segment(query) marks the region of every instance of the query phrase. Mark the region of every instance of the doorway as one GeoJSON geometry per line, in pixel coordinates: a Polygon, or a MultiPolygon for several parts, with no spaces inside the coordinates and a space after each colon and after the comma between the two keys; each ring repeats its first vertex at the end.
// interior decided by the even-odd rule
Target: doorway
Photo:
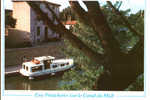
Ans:
{"type": "Polygon", "coordinates": [[[48,27],[46,25],[45,30],[45,41],[48,41],[48,27]]]}

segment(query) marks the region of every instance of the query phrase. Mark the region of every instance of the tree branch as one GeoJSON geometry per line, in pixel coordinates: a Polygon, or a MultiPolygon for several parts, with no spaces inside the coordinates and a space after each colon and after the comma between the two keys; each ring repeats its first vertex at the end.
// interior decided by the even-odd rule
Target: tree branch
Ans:
{"type": "MultiPolygon", "coordinates": [[[[86,25],[90,26],[90,28],[91,26],[95,34],[99,39],[102,43],[102,40],[100,36],[99,37],[98,33],[95,28],[92,24],[90,19],[91,19],[88,14],[80,5],[78,1],[71,1],[68,3],[70,3],[72,10],[76,13],[79,18],[79,22],[80,21],[86,25]]],[[[101,44],[99,44],[103,46],[102,47],[104,46],[101,44]]]]}
{"type": "Polygon", "coordinates": [[[93,61],[98,64],[100,65],[104,63],[106,57],[105,56],[98,53],[94,51],[81,41],[78,37],[73,34],[68,30],[64,27],[61,26],[63,25],[59,25],[59,27],[53,23],[52,24],[52,20],[47,16],[48,15],[44,13],[38,6],[38,5],[32,2],[27,2],[35,12],[35,13],[39,14],[39,15],[44,23],[51,29],[59,34],[64,34],[64,38],[68,39],[72,45],[80,50],[93,61]]]}
{"type": "Polygon", "coordinates": [[[113,9],[116,14],[120,16],[120,17],[123,21],[126,26],[126,28],[127,26],[132,33],[133,31],[133,34],[135,34],[139,36],[140,38],[141,36],[139,34],[131,25],[127,20],[125,17],[125,16],[122,15],[119,11],[119,10],[114,7],[110,1],[107,1],[108,5],[113,9]]]}
{"type": "Polygon", "coordinates": [[[64,26],[61,21],[60,21],[58,17],[55,13],[50,7],[48,4],[49,3],[44,2],[45,5],[47,9],[51,12],[53,17],[56,18],[56,19],[58,23],[61,27],[65,27],[64,26]]]}
{"type": "Polygon", "coordinates": [[[115,11],[116,14],[120,16],[120,17],[123,21],[126,26],[127,27],[128,27],[131,32],[135,35],[139,36],[140,40],[139,41],[129,53],[129,54],[134,53],[136,53],[137,49],[140,49],[141,47],[145,48],[143,47],[144,45],[144,36],[140,35],[131,25],[125,17],[125,16],[122,15],[119,11],[119,10],[114,7],[110,1],[107,1],[107,2],[111,8],[115,11]]]}
{"type": "Polygon", "coordinates": [[[86,11],[82,8],[78,2],[79,1],[69,1],[70,5],[71,5],[71,9],[76,13],[80,21],[84,23],[86,25],[87,25],[91,26],[91,22],[90,24],[89,19],[86,11]]]}
{"type": "Polygon", "coordinates": [[[120,46],[116,39],[114,37],[110,28],[104,15],[103,14],[99,4],[97,1],[84,1],[84,2],[86,5],[88,9],[88,14],[90,18],[89,20],[91,20],[92,24],[95,28],[95,29],[98,33],[99,37],[101,37],[103,46],[105,51],[106,51],[106,53],[112,54],[115,52],[113,51],[120,52],[120,46]]]}

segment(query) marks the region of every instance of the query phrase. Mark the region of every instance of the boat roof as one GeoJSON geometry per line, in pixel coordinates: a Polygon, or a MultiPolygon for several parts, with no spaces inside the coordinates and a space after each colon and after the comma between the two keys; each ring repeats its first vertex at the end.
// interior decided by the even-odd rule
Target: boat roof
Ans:
{"type": "MultiPolygon", "coordinates": [[[[41,63],[41,61],[49,59],[53,59],[56,57],[48,56],[43,56],[41,57],[36,57],[34,59],[40,62],[38,63],[34,63],[33,61],[25,62],[24,61],[23,65],[30,67],[29,68],[33,67],[40,66],[44,65],[42,61],[41,63]]],[[[60,64],[69,62],[73,62],[73,59],[60,59],[56,60],[53,60],[52,63],[55,64],[60,64]]]]}
{"type": "Polygon", "coordinates": [[[63,63],[72,62],[74,60],[72,59],[59,59],[57,60],[53,60],[52,63],[63,63]]]}
{"type": "Polygon", "coordinates": [[[42,56],[40,57],[34,57],[34,59],[41,61],[46,60],[50,60],[55,59],[55,57],[49,56],[42,56]]]}
{"type": "Polygon", "coordinates": [[[37,64],[31,61],[29,62],[24,62],[23,65],[28,66],[30,69],[30,67],[41,66],[44,64],[42,63],[37,64]]]}

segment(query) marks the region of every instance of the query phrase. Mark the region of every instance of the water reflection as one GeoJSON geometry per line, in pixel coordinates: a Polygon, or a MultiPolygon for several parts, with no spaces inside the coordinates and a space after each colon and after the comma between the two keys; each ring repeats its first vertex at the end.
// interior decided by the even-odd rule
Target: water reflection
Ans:
{"type": "Polygon", "coordinates": [[[24,83],[23,81],[22,86],[24,89],[25,90],[31,90],[31,85],[29,83],[25,82],[24,83]]]}
{"type": "Polygon", "coordinates": [[[30,79],[24,78],[25,77],[19,75],[19,76],[6,77],[5,80],[5,89],[8,90],[56,90],[58,89],[58,85],[61,80],[62,80],[62,76],[54,76],[48,77],[44,79],[32,80],[28,80],[30,79]]]}

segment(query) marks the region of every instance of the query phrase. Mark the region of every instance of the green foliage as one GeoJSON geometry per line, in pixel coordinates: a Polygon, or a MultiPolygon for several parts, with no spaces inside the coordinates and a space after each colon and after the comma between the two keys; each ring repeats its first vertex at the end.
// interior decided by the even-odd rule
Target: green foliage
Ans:
{"type": "MultiPolygon", "coordinates": [[[[115,15],[117,14],[113,12],[113,11],[108,5],[104,5],[102,8],[104,12],[105,16],[107,16],[107,19],[108,23],[112,30],[115,37],[118,41],[120,44],[120,48],[121,48],[123,52],[127,52],[132,49],[139,40],[138,36],[134,35],[124,24],[120,17],[121,16],[115,15]]],[[[128,14],[130,13],[130,9],[128,9],[124,11],[120,11],[127,19],[131,25],[132,25],[134,29],[140,33],[140,35],[144,35],[144,11],[140,11],[135,14],[128,14]]],[[[119,2],[115,4],[116,8],[121,4],[119,2]]]]}
{"type": "Polygon", "coordinates": [[[130,85],[129,85],[127,89],[124,90],[127,91],[143,91],[144,89],[143,90],[144,84],[144,75],[143,74],[139,76],[138,76],[135,82],[134,82],[130,85]]]}
{"type": "MultiPolygon", "coordinates": [[[[75,64],[75,68],[73,70],[66,72],[65,73],[63,76],[63,81],[59,83],[60,89],[65,90],[93,90],[93,86],[95,85],[97,78],[103,71],[103,67],[101,66],[99,66],[94,63],[88,58],[80,51],[78,49],[74,48],[70,45],[69,41],[65,40],[64,39],[66,47],[61,49],[64,49],[62,50],[68,58],[72,57],[74,60],[75,64]]],[[[94,31],[90,27],[86,26],[79,22],[75,25],[72,31],[73,31],[73,33],[77,35],[84,43],[88,44],[89,47],[98,52],[101,53],[103,52],[103,49],[99,46],[100,41],[97,39],[99,38],[94,35],[94,31]]]]}
{"type": "Polygon", "coordinates": [[[144,35],[144,10],[141,10],[139,11],[135,14],[130,14],[130,17],[129,15],[128,19],[130,23],[133,27],[133,28],[137,29],[137,30],[139,33],[139,35],[144,35]]]}
{"type": "Polygon", "coordinates": [[[10,13],[11,12],[7,12],[6,10],[5,15],[5,25],[10,27],[15,28],[16,23],[16,19],[14,19],[10,13]]]}
{"type": "MultiPolygon", "coordinates": [[[[98,78],[103,72],[104,71],[103,66],[99,66],[94,63],[82,53],[82,52],[75,48],[73,48],[69,42],[70,41],[64,40],[66,48],[62,48],[63,53],[65,53],[66,57],[71,58],[73,58],[75,63],[75,67],[74,69],[64,73],[63,77],[63,81],[59,83],[59,89],[66,90],[93,90],[98,78]]],[[[109,24],[113,32],[114,36],[118,41],[120,44],[120,48],[121,48],[123,52],[127,52],[132,49],[134,45],[138,42],[139,38],[132,33],[128,28],[126,28],[119,16],[112,12],[112,9],[107,5],[102,6],[104,13],[107,17],[108,24],[109,24]]],[[[78,21],[76,25],[73,27],[72,32],[77,36],[86,44],[92,49],[97,52],[102,54],[104,51],[102,47],[101,48],[101,43],[97,36],[96,37],[95,33],[92,28],[87,25],[85,25],[82,23],[78,21]]],[[[144,24],[144,16],[138,17],[136,16],[139,16],[139,13],[135,14],[129,14],[130,10],[131,9],[129,9],[125,11],[121,11],[122,14],[127,17],[129,21],[130,21],[134,28],[139,29],[138,31],[141,33],[144,33],[144,28],[143,30],[144,24]],[[138,21],[135,25],[134,23],[137,19],[138,21]],[[139,26],[142,25],[142,27],[139,26]]],[[[133,89],[130,85],[128,89],[129,90],[137,90],[143,88],[143,80],[139,79],[138,78],[136,85],[132,84],[134,88],[133,89]]],[[[115,5],[119,10],[121,3],[119,3],[115,5]]]]}
{"type": "Polygon", "coordinates": [[[71,7],[67,7],[69,8],[65,8],[61,13],[60,11],[60,19],[63,21],[71,20],[75,20],[75,15],[71,9],[71,7]]]}
{"type": "Polygon", "coordinates": [[[73,33],[77,35],[79,38],[80,39],[86,44],[89,44],[87,45],[95,51],[99,53],[103,53],[103,47],[102,49],[101,44],[100,40],[99,40],[97,35],[94,34],[96,34],[92,28],[88,26],[83,24],[78,21],[76,25],[75,25],[73,29],[73,33]]]}

